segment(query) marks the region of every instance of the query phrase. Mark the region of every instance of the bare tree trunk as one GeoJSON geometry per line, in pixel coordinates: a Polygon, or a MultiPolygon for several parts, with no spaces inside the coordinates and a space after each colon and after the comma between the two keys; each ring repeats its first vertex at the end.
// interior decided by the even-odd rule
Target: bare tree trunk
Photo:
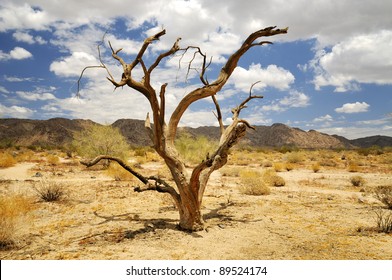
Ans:
{"type": "Polygon", "coordinates": [[[239,49],[229,57],[226,63],[222,68],[216,80],[210,84],[205,76],[206,71],[210,63],[207,63],[206,55],[201,52],[200,48],[190,46],[184,49],[179,48],[179,37],[170,50],[159,55],[151,66],[147,67],[143,59],[144,54],[150,44],[157,40],[166,33],[165,29],[145,40],[136,57],[131,63],[127,63],[119,55],[121,48],[115,51],[109,41],[113,58],[119,62],[123,68],[121,80],[117,83],[101,59],[100,48],[101,44],[97,45],[101,64],[97,66],[88,66],[82,72],[78,82],[78,90],[80,80],[85,70],[89,68],[104,68],[109,75],[108,80],[117,88],[126,85],[144,95],[150,103],[152,114],[152,124],[148,113],[145,124],[156,151],[164,160],[170,171],[177,189],[161,179],[153,176],[145,177],[135,171],[120,159],[105,155],[101,155],[90,161],[82,161],[87,166],[91,166],[103,159],[107,159],[116,161],[145,184],[141,187],[136,187],[134,191],[141,191],[152,190],[169,193],[173,198],[178,208],[180,217],[179,225],[181,229],[195,231],[203,229],[204,223],[201,212],[202,200],[207,183],[211,174],[226,164],[229,150],[233,146],[244,136],[247,128],[254,128],[246,121],[239,118],[239,114],[249,101],[256,98],[262,98],[262,96],[253,96],[251,92],[253,84],[248,97],[237,107],[232,109],[233,121],[227,128],[223,126],[222,116],[219,105],[215,96],[227,82],[237,65],[239,60],[250,48],[272,43],[268,41],[262,41],[256,42],[257,39],[287,33],[287,29],[276,29],[276,27],[269,27],[255,32],[248,36],[239,49]],[[217,111],[217,116],[220,126],[221,135],[219,146],[213,154],[209,155],[189,173],[181,161],[174,143],[177,133],[178,125],[184,113],[191,104],[206,97],[212,97],[217,111]],[[150,82],[151,75],[162,60],[180,51],[186,52],[191,50],[195,51],[188,68],[188,72],[194,59],[198,54],[203,60],[199,78],[203,85],[190,92],[182,99],[174,110],[167,126],[165,120],[165,95],[167,84],[160,85],[159,95],[150,82]],[[139,82],[134,79],[132,72],[138,65],[145,75],[139,82]]]}

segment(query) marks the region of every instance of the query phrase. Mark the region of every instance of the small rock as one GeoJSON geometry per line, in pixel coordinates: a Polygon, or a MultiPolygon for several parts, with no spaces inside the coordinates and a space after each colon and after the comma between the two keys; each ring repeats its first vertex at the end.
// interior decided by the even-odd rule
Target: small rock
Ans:
{"type": "Polygon", "coordinates": [[[43,177],[42,173],[38,172],[37,171],[35,175],[32,176],[35,177],[43,177]]]}

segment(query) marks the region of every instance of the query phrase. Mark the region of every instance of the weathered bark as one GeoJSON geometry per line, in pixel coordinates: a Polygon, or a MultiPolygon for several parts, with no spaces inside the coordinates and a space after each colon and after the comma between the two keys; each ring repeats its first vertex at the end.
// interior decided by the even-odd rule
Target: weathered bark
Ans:
{"type": "MultiPolygon", "coordinates": [[[[239,118],[239,114],[249,101],[255,98],[263,98],[259,96],[252,96],[251,90],[248,98],[237,107],[232,110],[233,116],[233,123],[225,128],[223,124],[221,111],[215,96],[227,82],[237,65],[240,58],[252,47],[272,43],[268,41],[255,42],[258,38],[287,33],[287,29],[276,29],[276,27],[267,27],[251,34],[234,54],[229,57],[215,81],[210,84],[204,75],[211,61],[207,64],[206,55],[197,47],[189,47],[182,49],[179,46],[180,37],[176,40],[171,49],[159,55],[150,67],[146,66],[143,59],[144,54],[150,44],[157,40],[166,33],[165,29],[145,40],[136,57],[131,63],[126,63],[124,59],[119,56],[121,49],[115,51],[109,42],[113,57],[123,66],[123,73],[120,81],[116,82],[102,61],[99,67],[106,69],[109,75],[108,80],[117,88],[127,85],[145,96],[150,104],[152,112],[152,123],[148,114],[145,125],[148,130],[156,151],[162,157],[169,169],[177,189],[171,186],[167,182],[154,177],[145,177],[135,171],[120,159],[111,157],[107,155],[102,155],[91,161],[81,162],[87,166],[93,165],[103,159],[114,160],[140,180],[145,185],[134,189],[137,191],[152,190],[169,193],[173,198],[178,208],[180,216],[179,227],[185,230],[195,231],[203,229],[204,224],[201,212],[202,200],[207,183],[211,174],[226,164],[229,150],[245,135],[247,128],[252,128],[248,122],[239,118]],[[220,124],[221,134],[219,145],[215,152],[208,156],[189,173],[181,159],[174,144],[179,122],[184,113],[191,104],[206,97],[212,97],[217,111],[216,116],[220,124]],[[165,96],[167,84],[163,84],[157,93],[150,83],[150,77],[156,67],[160,64],[162,60],[180,51],[186,52],[191,49],[195,49],[194,57],[199,54],[203,60],[202,68],[199,77],[203,85],[187,94],[178,104],[171,116],[168,125],[165,121],[165,96]],[[131,74],[136,66],[141,66],[144,76],[140,81],[136,81],[131,74]]],[[[188,72],[191,67],[192,60],[189,65],[188,72]]]]}

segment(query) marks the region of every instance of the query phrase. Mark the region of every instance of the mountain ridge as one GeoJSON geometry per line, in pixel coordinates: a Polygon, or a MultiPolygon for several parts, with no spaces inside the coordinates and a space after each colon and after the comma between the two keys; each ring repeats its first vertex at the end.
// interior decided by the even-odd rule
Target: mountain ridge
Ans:
{"type": "MultiPolygon", "coordinates": [[[[294,146],[300,148],[314,149],[323,148],[366,148],[377,145],[381,147],[392,146],[392,137],[378,135],[350,140],[338,135],[331,135],[313,130],[306,131],[280,123],[276,123],[270,126],[255,126],[255,130],[249,130],[241,142],[251,146],[262,147],[294,146]]],[[[7,119],[0,119],[0,143],[3,147],[9,145],[55,147],[61,147],[72,141],[74,132],[79,131],[92,124],[97,124],[91,120],[77,119],[56,118],[45,120],[38,120],[9,118],[7,119]]],[[[144,121],[132,119],[118,119],[111,126],[118,128],[124,136],[129,144],[136,146],[150,146],[152,143],[144,126],[144,121]]],[[[220,132],[218,127],[210,126],[203,126],[198,128],[184,127],[179,127],[179,133],[187,133],[193,136],[203,135],[211,139],[218,140],[220,136],[220,132]]]]}

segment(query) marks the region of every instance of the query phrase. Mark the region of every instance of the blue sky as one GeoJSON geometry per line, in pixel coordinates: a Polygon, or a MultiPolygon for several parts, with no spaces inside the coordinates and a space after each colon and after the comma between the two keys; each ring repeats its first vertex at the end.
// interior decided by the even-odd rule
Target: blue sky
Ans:
{"type": "MultiPolygon", "coordinates": [[[[251,84],[261,81],[252,91],[265,97],[260,100],[252,100],[242,116],[254,125],[270,125],[277,122],[307,130],[313,129],[330,134],[337,134],[352,139],[373,135],[392,135],[392,1],[357,0],[317,1],[297,0],[287,1],[271,0],[225,1],[189,0],[140,1],[100,0],[32,1],[0,0],[0,117],[43,119],[58,117],[90,119],[107,125],[121,118],[144,119],[150,107],[144,97],[128,88],[113,90],[113,86],[106,80],[107,73],[101,69],[88,70],[82,81],[80,95],[76,97],[78,77],[84,67],[98,64],[97,44],[107,30],[101,56],[115,78],[121,78],[121,67],[111,58],[107,43],[109,39],[115,49],[123,48],[122,55],[129,63],[137,52],[144,38],[166,28],[166,35],[152,45],[146,54],[146,62],[150,64],[158,54],[169,49],[178,37],[182,38],[179,46],[197,45],[213,60],[208,73],[209,80],[213,80],[229,55],[233,53],[250,33],[268,26],[289,27],[289,34],[267,38],[275,44],[251,49],[241,60],[230,81],[218,95],[226,124],[230,122],[230,109],[247,97],[251,84]]],[[[168,114],[185,94],[200,85],[195,70],[186,78],[186,63],[191,57],[190,52],[180,61],[179,55],[166,60],[156,70],[152,83],[159,93],[160,84],[169,83],[166,93],[168,114]]],[[[216,125],[211,99],[192,105],[183,117],[181,124],[191,126],[216,125]]],[[[141,68],[134,74],[142,76],[141,68]]]]}

